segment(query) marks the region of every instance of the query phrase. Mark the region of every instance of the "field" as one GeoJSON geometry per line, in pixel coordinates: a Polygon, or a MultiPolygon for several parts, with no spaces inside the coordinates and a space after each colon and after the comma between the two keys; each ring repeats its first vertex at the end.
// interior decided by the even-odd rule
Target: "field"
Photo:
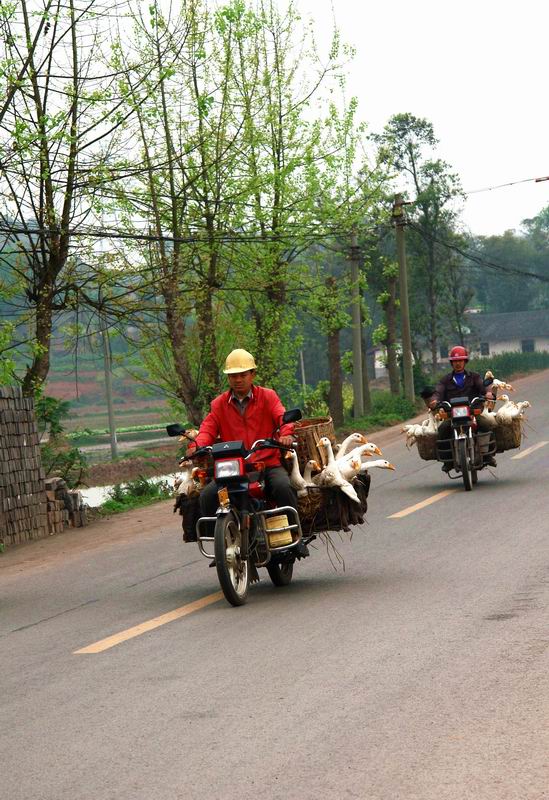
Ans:
{"type": "MultiPolygon", "coordinates": [[[[51,371],[44,390],[47,395],[70,402],[70,415],[65,422],[66,430],[70,432],[80,429],[99,429],[108,427],[104,374],[101,366],[87,365],[76,374],[71,364],[64,358],[56,359],[54,354],[51,371]]],[[[172,420],[172,414],[162,396],[143,396],[143,387],[121,368],[115,368],[112,379],[114,415],[117,426],[125,428],[133,426],[155,424],[162,426],[172,420]]]]}

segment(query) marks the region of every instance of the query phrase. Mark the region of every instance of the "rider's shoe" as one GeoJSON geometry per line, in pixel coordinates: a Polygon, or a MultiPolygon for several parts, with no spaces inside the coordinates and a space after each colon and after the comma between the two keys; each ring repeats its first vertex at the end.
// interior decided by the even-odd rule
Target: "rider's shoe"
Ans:
{"type": "Polygon", "coordinates": [[[209,564],[210,569],[211,568],[216,566],[216,562],[213,558],[209,564]]]}
{"type": "Polygon", "coordinates": [[[301,540],[294,549],[295,556],[299,559],[304,558],[310,555],[310,552],[306,544],[301,540]]]}
{"type": "Polygon", "coordinates": [[[442,471],[446,473],[448,473],[451,471],[452,467],[452,463],[450,462],[445,462],[442,467],[442,471]]]}
{"type": "Polygon", "coordinates": [[[494,467],[498,466],[495,458],[496,457],[490,456],[485,459],[485,465],[494,467]]]}

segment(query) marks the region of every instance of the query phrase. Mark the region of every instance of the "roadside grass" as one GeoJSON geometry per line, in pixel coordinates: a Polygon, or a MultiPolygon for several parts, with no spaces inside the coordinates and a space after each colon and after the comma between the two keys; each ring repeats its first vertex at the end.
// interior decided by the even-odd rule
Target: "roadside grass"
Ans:
{"type": "Polygon", "coordinates": [[[110,515],[149,505],[163,500],[170,499],[173,495],[173,490],[167,481],[153,481],[142,476],[123,484],[115,484],[110,493],[110,497],[99,508],[101,515],[110,515]]]}

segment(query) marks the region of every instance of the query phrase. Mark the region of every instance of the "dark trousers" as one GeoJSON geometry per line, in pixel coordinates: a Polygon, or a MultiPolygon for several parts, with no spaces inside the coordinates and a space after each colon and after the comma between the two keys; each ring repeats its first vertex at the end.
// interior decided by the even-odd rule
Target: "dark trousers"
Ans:
{"type": "MultiPolygon", "coordinates": [[[[264,474],[265,478],[265,493],[268,498],[273,500],[277,506],[290,506],[297,509],[297,496],[296,492],[290,484],[289,475],[283,467],[267,467],[264,474]]],[[[217,495],[218,487],[215,481],[213,481],[204,487],[200,494],[200,506],[201,516],[215,516],[219,504],[217,495]]]]}
{"type": "MultiPolygon", "coordinates": [[[[438,450],[440,458],[444,461],[453,462],[453,457],[451,443],[453,436],[452,425],[451,420],[448,419],[441,422],[438,428],[437,439],[439,443],[438,450]],[[441,440],[450,440],[442,442],[441,440]]],[[[495,435],[490,427],[484,421],[477,418],[477,430],[480,432],[491,432],[493,439],[495,435]]]]}

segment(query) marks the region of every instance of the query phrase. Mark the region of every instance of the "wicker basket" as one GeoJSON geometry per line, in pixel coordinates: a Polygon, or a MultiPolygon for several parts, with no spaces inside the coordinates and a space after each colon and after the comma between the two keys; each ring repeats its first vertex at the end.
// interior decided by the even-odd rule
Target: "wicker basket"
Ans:
{"type": "Polygon", "coordinates": [[[420,456],[423,460],[437,460],[437,433],[418,436],[416,440],[418,452],[420,456]]]}
{"type": "Polygon", "coordinates": [[[522,439],[522,419],[516,418],[511,420],[510,424],[498,424],[495,429],[495,434],[497,446],[497,452],[502,452],[520,447],[522,439]]]}
{"type": "Polygon", "coordinates": [[[315,459],[324,467],[327,462],[327,457],[323,448],[318,448],[318,441],[326,435],[334,446],[336,442],[335,433],[333,423],[331,417],[318,417],[320,418],[302,419],[296,423],[294,435],[297,442],[297,451],[299,466],[302,472],[307,462],[311,459],[315,459]]]}

